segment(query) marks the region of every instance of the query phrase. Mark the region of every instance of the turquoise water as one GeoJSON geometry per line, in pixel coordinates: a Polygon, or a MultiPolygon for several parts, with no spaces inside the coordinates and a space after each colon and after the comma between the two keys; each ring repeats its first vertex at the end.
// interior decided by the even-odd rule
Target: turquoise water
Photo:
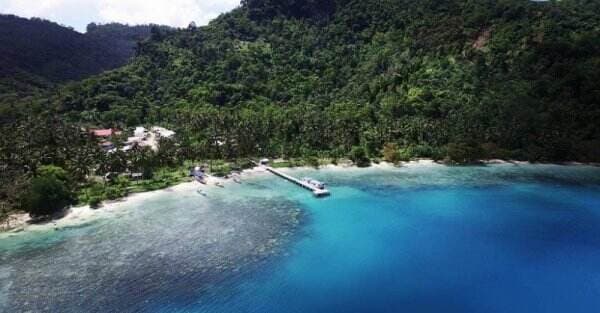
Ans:
{"type": "Polygon", "coordinates": [[[196,195],[163,195],[129,209],[127,215],[64,231],[9,238],[0,242],[0,300],[6,312],[36,311],[61,312],[535,312],[598,312],[600,305],[600,168],[585,166],[527,165],[500,165],[481,167],[445,167],[436,165],[394,169],[312,170],[289,170],[293,175],[314,177],[329,183],[332,197],[317,199],[287,182],[268,176],[249,179],[244,184],[211,191],[207,197],[196,195]]]}

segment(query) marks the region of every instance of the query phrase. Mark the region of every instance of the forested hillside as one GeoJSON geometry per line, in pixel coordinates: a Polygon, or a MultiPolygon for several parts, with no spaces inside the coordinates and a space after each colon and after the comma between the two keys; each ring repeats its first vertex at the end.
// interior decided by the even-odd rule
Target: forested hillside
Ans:
{"type": "Polygon", "coordinates": [[[155,36],[141,47],[135,63],[124,69],[65,88],[52,102],[73,120],[107,125],[130,125],[152,121],[182,126],[187,133],[199,141],[212,137],[224,137],[231,143],[219,157],[231,157],[257,153],[257,146],[263,153],[293,155],[324,151],[344,153],[356,145],[362,145],[375,155],[387,141],[410,149],[423,156],[444,156],[443,148],[449,144],[480,153],[482,158],[497,156],[538,160],[590,160],[598,157],[598,140],[600,61],[599,5],[592,1],[533,2],[522,0],[496,1],[266,1],[250,0],[241,8],[221,17],[206,27],[155,36]]]}
{"type": "Polygon", "coordinates": [[[60,82],[71,80],[78,80],[111,69],[124,65],[135,53],[136,43],[150,37],[150,26],[129,26],[117,24],[97,25],[91,23],[86,34],[79,33],[69,28],[47,21],[39,19],[25,19],[10,15],[0,15],[0,94],[21,93],[29,94],[37,88],[46,88],[60,82]]]}
{"type": "Polygon", "coordinates": [[[525,0],[366,0],[245,0],[240,8],[219,17],[208,26],[175,31],[154,29],[151,39],[140,45],[136,57],[128,66],[60,88],[45,95],[2,104],[3,133],[15,134],[2,140],[2,154],[11,173],[25,179],[40,164],[56,164],[82,177],[91,170],[80,168],[91,162],[98,175],[110,170],[117,156],[90,156],[94,144],[78,133],[81,126],[128,127],[141,124],[160,124],[178,131],[178,145],[159,156],[160,160],[232,159],[250,156],[299,157],[367,157],[395,160],[422,157],[467,162],[483,158],[500,158],[536,161],[600,161],[600,5],[598,1],[575,0],[536,2],[525,0]],[[82,156],[74,161],[68,157],[73,155],[82,156]],[[80,145],[74,138],[83,138],[80,145]]]}

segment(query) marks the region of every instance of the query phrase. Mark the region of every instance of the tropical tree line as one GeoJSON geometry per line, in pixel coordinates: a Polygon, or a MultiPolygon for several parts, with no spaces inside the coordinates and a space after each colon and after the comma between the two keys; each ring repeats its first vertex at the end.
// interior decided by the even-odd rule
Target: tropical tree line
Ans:
{"type": "Polygon", "coordinates": [[[2,139],[2,154],[6,179],[16,182],[13,187],[3,187],[3,198],[12,206],[22,203],[9,188],[30,188],[41,166],[55,165],[63,168],[78,186],[85,185],[90,176],[126,170],[133,165],[142,172],[180,164],[186,160],[215,159],[239,159],[258,156],[323,158],[348,158],[363,166],[375,157],[395,162],[422,156],[457,163],[470,163],[487,157],[547,162],[566,161],[596,162],[600,160],[600,105],[600,5],[593,1],[573,0],[536,2],[525,0],[480,1],[468,0],[434,1],[387,0],[383,1],[334,0],[328,1],[297,0],[291,1],[244,0],[241,7],[221,16],[206,26],[175,30],[153,27],[149,39],[138,44],[136,57],[124,67],[54,89],[37,91],[30,97],[0,96],[0,118],[4,131],[15,134],[2,139]],[[160,124],[176,131],[179,137],[168,149],[106,155],[82,129],[101,126],[128,129],[135,126],[160,124]]]}

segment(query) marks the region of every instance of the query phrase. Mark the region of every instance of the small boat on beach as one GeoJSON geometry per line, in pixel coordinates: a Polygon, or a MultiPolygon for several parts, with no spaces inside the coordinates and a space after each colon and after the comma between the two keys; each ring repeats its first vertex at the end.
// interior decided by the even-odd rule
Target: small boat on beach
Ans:
{"type": "Polygon", "coordinates": [[[198,166],[196,167],[190,171],[190,176],[194,177],[194,179],[198,182],[202,184],[206,184],[205,177],[206,179],[206,175],[204,171],[201,167],[198,166]]]}
{"type": "Polygon", "coordinates": [[[224,188],[225,187],[222,183],[218,182],[216,182],[215,185],[221,188],[224,188]]]}
{"type": "Polygon", "coordinates": [[[241,180],[240,173],[236,172],[235,172],[230,176],[235,183],[241,184],[241,180]]]}

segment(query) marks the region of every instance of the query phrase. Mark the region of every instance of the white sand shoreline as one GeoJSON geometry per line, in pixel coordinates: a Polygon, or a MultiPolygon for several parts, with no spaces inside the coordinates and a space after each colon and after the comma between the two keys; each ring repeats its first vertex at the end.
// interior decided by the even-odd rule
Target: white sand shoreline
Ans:
{"type": "MultiPolygon", "coordinates": [[[[125,205],[129,205],[136,202],[142,202],[158,194],[169,192],[194,192],[200,188],[204,189],[217,188],[216,184],[221,184],[225,186],[233,181],[229,179],[221,178],[210,176],[206,179],[207,185],[202,185],[194,181],[181,183],[165,189],[131,194],[122,199],[103,202],[100,208],[94,209],[87,205],[83,206],[73,207],[67,210],[65,215],[61,218],[42,223],[32,223],[32,219],[25,213],[12,214],[10,217],[10,228],[6,228],[6,224],[0,225],[0,239],[22,233],[33,231],[39,231],[58,230],[65,227],[74,226],[86,223],[102,217],[115,217],[122,213],[122,209],[125,205]]],[[[403,162],[397,165],[386,162],[374,163],[365,169],[382,169],[382,170],[406,167],[441,166],[439,167],[448,166],[429,159],[420,159],[415,161],[403,162]]],[[[510,161],[493,159],[480,162],[484,165],[496,165],[500,164],[509,165],[527,165],[532,163],[524,161],[510,161]]],[[[360,169],[352,164],[329,164],[318,167],[319,169],[330,170],[337,170],[360,169]]],[[[260,167],[256,167],[242,171],[242,177],[250,177],[260,175],[269,175],[269,172],[260,167]]],[[[304,170],[315,169],[314,167],[306,166],[300,167],[285,167],[279,169],[286,170],[304,170]]],[[[573,166],[585,165],[598,166],[598,164],[588,164],[573,162],[562,164],[562,165],[573,166]]]]}
{"type": "Polygon", "coordinates": [[[224,184],[228,183],[228,180],[212,176],[210,176],[206,179],[207,185],[202,185],[195,181],[182,183],[163,189],[145,192],[133,193],[121,199],[104,201],[99,208],[93,209],[88,205],[72,207],[66,210],[63,217],[43,222],[37,223],[26,213],[19,213],[10,215],[10,228],[6,229],[6,224],[0,225],[0,238],[25,232],[36,231],[58,230],[66,227],[79,225],[103,217],[117,217],[121,212],[124,206],[137,202],[143,202],[150,198],[159,194],[177,192],[194,192],[200,188],[217,188],[216,183],[224,184]]]}

